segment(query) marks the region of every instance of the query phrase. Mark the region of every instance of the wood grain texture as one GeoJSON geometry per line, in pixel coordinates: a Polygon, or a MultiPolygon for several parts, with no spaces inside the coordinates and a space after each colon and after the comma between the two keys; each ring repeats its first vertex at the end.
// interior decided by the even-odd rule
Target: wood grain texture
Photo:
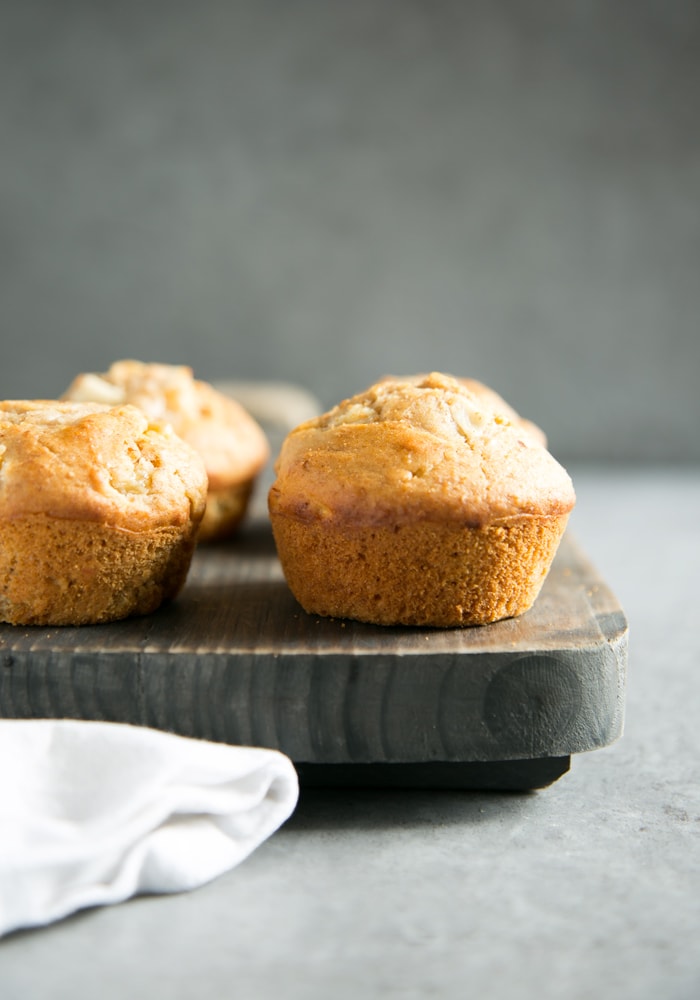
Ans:
{"type": "Polygon", "coordinates": [[[217,546],[199,547],[186,586],[176,601],[149,616],[107,625],[49,629],[0,626],[0,717],[65,717],[127,722],[217,741],[278,748],[296,761],[312,764],[499,761],[566,756],[612,743],[622,733],[628,625],[617,601],[572,539],[566,535],[536,605],[522,617],[472,629],[387,628],[305,615],[284,583],[268,523],[263,519],[251,523],[236,540],[217,546]]]}

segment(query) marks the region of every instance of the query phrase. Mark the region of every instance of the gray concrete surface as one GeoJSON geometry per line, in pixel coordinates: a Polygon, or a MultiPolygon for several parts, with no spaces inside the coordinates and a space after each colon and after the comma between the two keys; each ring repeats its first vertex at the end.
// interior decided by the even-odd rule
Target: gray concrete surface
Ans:
{"type": "Polygon", "coordinates": [[[630,624],[630,664],[625,735],[615,746],[572,758],[572,771],[546,790],[528,795],[393,791],[307,792],[292,819],[237,870],[186,896],[142,898],[114,908],[89,911],[50,928],[13,935],[0,944],[0,993],[4,1000],[140,1000],[157,996],[180,1000],[234,996],[243,1000],[335,1000],[487,997],[491,1000],[691,1000],[700,995],[700,804],[697,672],[700,649],[696,620],[697,565],[700,558],[700,474],[686,470],[606,472],[584,467],[573,469],[579,500],[570,527],[624,605],[630,624]]]}
{"type": "Polygon", "coordinates": [[[402,0],[223,0],[96,3],[91,0],[3,0],[0,39],[0,397],[57,395],[79,370],[102,369],[119,356],[191,363],[203,378],[283,379],[301,383],[329,404],[389,372],[440,369],[483,378],[548,430],[553,450],[563,459],[699,460],[700,286],[700,7],[692,0],[474,2],[402,0]]]}

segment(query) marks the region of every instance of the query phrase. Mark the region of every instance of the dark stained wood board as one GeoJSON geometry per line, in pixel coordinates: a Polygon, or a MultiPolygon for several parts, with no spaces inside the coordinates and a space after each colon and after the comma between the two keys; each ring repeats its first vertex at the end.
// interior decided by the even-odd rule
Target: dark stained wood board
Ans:
{"type": "Polygon", "coordinates": [[[564,770],[570,755],[602,747],[616,740],[622,731],[627,650],[627,624],[621,607],[568,532],[535,606],[524,616],[482,627],[462,629],[388,628],[306,615],[286,588],[267,520],[257,518],[231,543],[198,548],[186,585],[177,600],[149,616],[106,625],[47,629],[0,625],[0,718],[64,717],[127,722],[226,743],[275,747],[290,756],[305,774],[338,775],[337,765],[379,765],[386,776],[399,764],[420,764],[427,784],[431,767],[440,785],[439,768],[448,776],[455,764],[559,760],[564,770]]]}

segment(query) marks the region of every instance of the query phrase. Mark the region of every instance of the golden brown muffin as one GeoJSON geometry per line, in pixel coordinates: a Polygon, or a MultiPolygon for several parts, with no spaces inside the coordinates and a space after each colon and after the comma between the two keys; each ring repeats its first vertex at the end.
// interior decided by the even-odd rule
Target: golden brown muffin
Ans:
{"type": "Polygon", "coordinates": [[[235,531],[245,515],[255,480],[269,457],[269,447],[263,431],[251,415],[236,401],[220,392],[208,383],[195,379],[190,367],[125,360],[116,362],[104,374],[86,373],[77,376],[64,395],[63,399],[96,401],[113,405],[128,403],[138,406],[152,419],[170,423],[176,433],[195,448],[203,458],[209,481],[207,504],[199,535],[200,541],[224,538],[235,531]]]}
{"type": "Polygon", "coordinates": [[[150,612],[177,594],[186,579],[206,500],[207,478],[201,457],[166,425],[153,424],[137,407],[33,400],[0,402],[0,620],[17,625],[78,625],[108,621],[150,612]]]}
{"type": "Polygon", "coordinates": [[[382,624],[453,626],[482,624],[523,613],[533,604],[547,573],[576,499],[570,478],[542,444],[542,432],[521,418],[487,387],[438,373],[425,376],[386,379],[293,430],[282,445],[268,502],[277,551],[290,589],[306,612],[382,624]]]}

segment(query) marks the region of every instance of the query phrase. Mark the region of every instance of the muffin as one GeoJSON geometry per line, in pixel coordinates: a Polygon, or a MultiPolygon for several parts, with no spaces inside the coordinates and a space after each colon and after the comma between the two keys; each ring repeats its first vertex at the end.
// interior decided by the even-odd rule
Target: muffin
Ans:
{"type": "Polygon", "coordinates": [[[138,406],[152,419],[170,423],[175,432],[199,452],[205,464],[209,484],[206,508],[199,533],[200,541],[226,538],[234,533],[245,515],[256,478],[269,457],[269,447],[264,432],[251,415],[236,401],[220,392],[208,383],[194,379],[191,367],[124,360],[113,363],[106,374],[86,373],[78,375],[62,397],[69,400],[96,401],[113,405],[128,403],[138,406]]]}
{"type": "Polygon", "coordinates": [[[479,383],[436,373],[425,376],[386,379],[293,430],[285,439],[275,466],[276,478],[267,498],[280,563],[292,592],[306,612],[385,625],[460,626],[484,624],[523,613],[534,603],[551,564],[576,499],[570,477],[546,449],[542,432],[516,414],[496,393],[479,383]]]}
{"type": "Polygon", "coordinates": [[[155,424],[135,406],[33,400],[0,402],[0,620],[16,625],[84,625],[149,613],[178,593],[186,578],[206,502],[207,478],[202,458],[166,425],[155,424]]]}

